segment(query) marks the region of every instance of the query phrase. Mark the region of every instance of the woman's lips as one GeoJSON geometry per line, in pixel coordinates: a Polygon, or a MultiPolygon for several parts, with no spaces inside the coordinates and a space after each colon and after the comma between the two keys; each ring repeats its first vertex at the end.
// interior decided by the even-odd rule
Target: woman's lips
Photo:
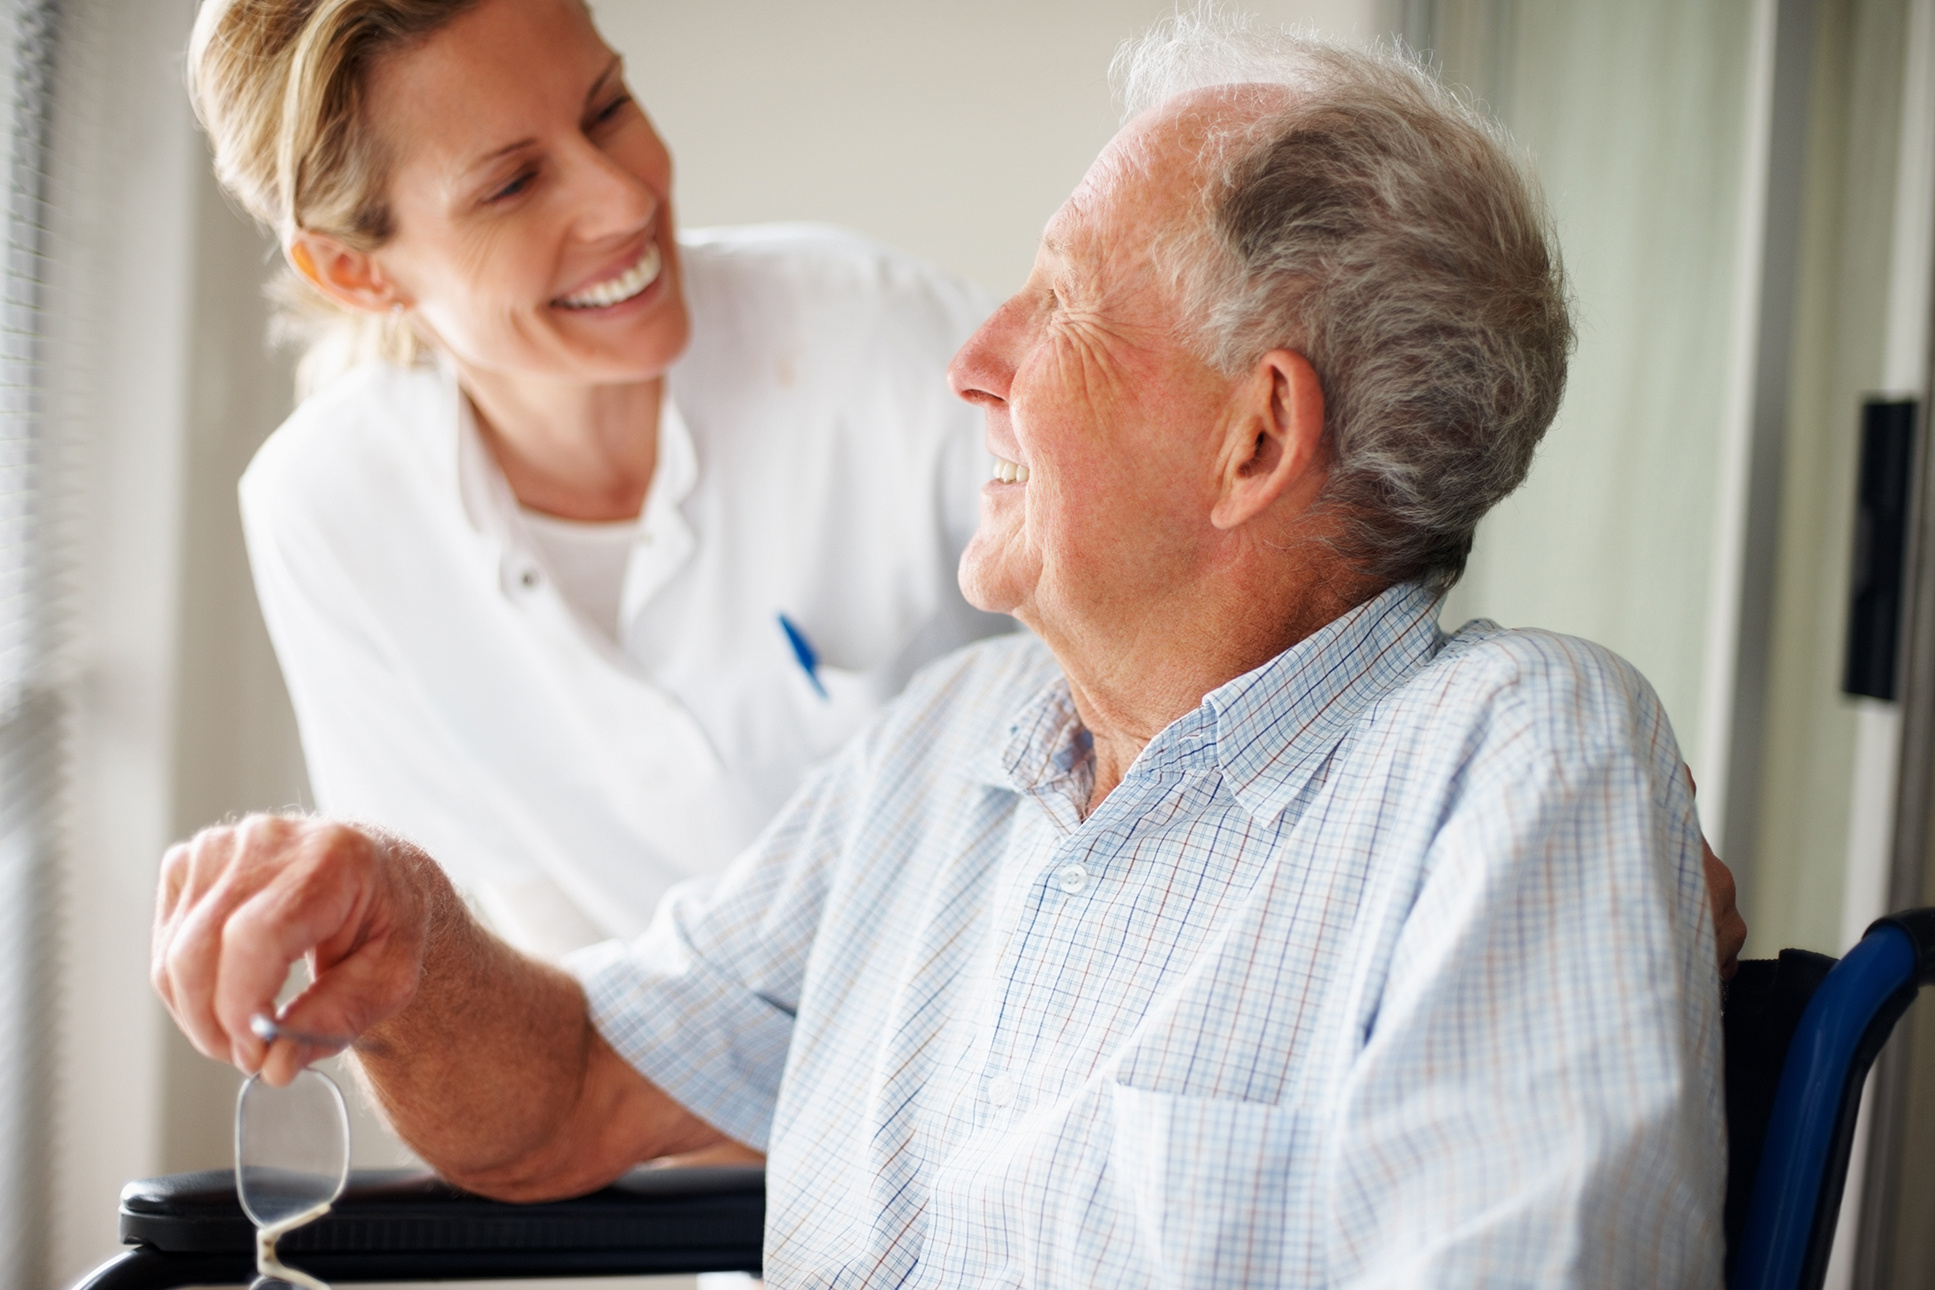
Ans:
{"type": "Polygon", "coordinates": [[[648,241],[639,259],[623,272],[570,295],[559,298],[553,303],[560,307],[579,310],[607,308],[635,297],[651,286],[660,276],[663,266],[662,254],[656,241],[648,241]]]}

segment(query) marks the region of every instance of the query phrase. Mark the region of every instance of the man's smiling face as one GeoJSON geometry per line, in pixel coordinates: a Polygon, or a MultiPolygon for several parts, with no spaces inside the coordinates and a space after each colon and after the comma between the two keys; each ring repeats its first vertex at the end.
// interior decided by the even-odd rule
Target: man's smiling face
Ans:
{"type": "Polygon", "coordinates": [[[1012,613],[1049,639],[1148,611],[1176,581],[1196,575],[1212,548],[1216,434],[1232,384],[1183,344],[1177,293],[1151,258],[1157,239],[1193,217],[1208,108],[1159,110],[1123,129],[1047,226],[1030,279],[958,353],[950,373],[955,391],[986,411],[986,442],[998,465],[983,493],[980,525],[961,562],[961,585],[969,600],[985,610],[1012,613]]]}

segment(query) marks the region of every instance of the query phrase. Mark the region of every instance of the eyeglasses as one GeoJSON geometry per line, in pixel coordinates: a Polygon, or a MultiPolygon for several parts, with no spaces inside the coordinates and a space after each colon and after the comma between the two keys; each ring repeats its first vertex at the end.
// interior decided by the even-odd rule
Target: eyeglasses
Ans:
{"type": "Polygon", "coordinates": [[[253,1074],[238,1094],[235,1132],[237,1193],[243,1208],[257,1228],[257,1278],[250,1290],[277,1290],[283,1286],[330,1290],[326,1283],[279,1261],[275,1244],[283,1234],[325,1215],[346,1185],[350,1143],[347,1109],[341,1089],[326,1074],[306,1068],[287,1087],[277,1088],[253,1074]]]}

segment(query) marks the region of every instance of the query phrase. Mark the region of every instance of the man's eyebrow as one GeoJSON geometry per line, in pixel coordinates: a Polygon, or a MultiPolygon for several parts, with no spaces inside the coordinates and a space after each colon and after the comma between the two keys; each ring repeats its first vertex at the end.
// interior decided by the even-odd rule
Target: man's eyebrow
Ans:
{"type": "MultiPolygon", "coordinates": [[[[531,146],[537,142],[535,138],[527,137],[509,143],[477,157],[466,167],[463,173],[467,177],[505,156],[531,146]]],[[[622,75],[622,56],[615,55],[584,97],[587,107],[610,85],[616,75],[622,75]]]]}

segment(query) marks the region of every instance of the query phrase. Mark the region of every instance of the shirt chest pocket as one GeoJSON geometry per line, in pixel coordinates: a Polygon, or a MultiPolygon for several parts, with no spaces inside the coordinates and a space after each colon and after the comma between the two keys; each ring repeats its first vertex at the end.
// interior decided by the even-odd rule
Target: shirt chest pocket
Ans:
{"type": "Polygon", "coordinates": [[[1321,1281],[1315,1246],[1305,1237],[1314,1211],[1311,1181],[1316,1177],[1320,1144],[1313,1116],[1289,1106],[1158,1093],[1114,1083],[1111,1087],[1113,1127],[1108,1167],[1115,1196],[1133,1220],[1138,1257],[1146,1262],[1149,1282],[1169,1287],[1240,1287],[1253,1285],[1270,1270],[1282,1270],[1291,1284],[1321,1281]]]}
{"type": "Polygon", "coordinates": [[[778,677],[792,725],[804,740],[808,758],[824,757],[839,749],[889,698],[874,673],[833,666],[825,662],[802,628],[783,615],[775,619],[775,630],[771,633],[768,665],[778,677]]]}

